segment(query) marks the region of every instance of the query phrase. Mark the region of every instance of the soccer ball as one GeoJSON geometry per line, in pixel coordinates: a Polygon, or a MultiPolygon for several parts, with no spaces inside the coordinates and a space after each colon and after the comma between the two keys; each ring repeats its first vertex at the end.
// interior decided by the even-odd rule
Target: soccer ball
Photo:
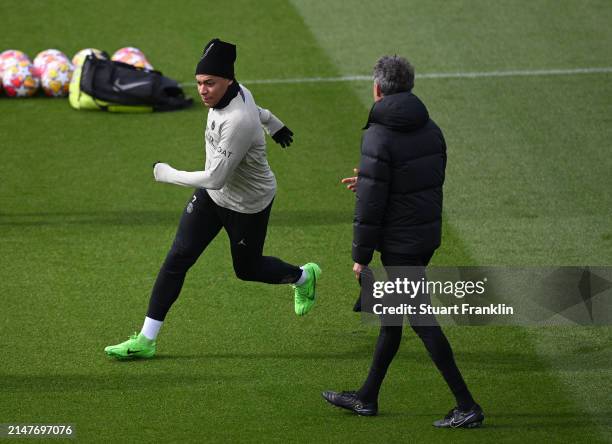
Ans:
{"type": "Polygon", "coordinates": [[[50,63],[54,61],[70,62],[66,55],[62,52],[56,49],[48,49],[39,53],[35,58],[33,64],[34,73],[37,77],[41,78],[43,75],[45,70],[50,63]]]}
{"type": "Polygon", "coordinates": [[[72,60],[72,64],[75,70],[80,67],[81,67],[85,59],[88,55],[92,55],[99,59],[108,60],[108,54],[104,51],[94,48],[87,48],[79,51],[75,54],[72,60]]]}
{"type": "Polygon", "coordinates": [[[57,60],[50,63],[46,68],[41,78],[42,88],[44,92],[47,96],[58,97],[67,96],[69,91],[69,86],[73,71],[72,64],[68,61],[57,60]]]}
{"type": "Polygon", "coordinates": [[[7,50],[0,53],[0,79],[1,79],[4,71],[8,66],[22,60],[30,61],[29,57],[21,51],[17,50],[7,50]]]}
{"type": "Polygon", "coordinates": [[[129,64],[136,67],[151,70],[153,69],[153,67],[146,58],[144,54],[140,49],[132,47],[125,47],[116,51],[112,56],[111,60],[129,64]]]}
{"type": "Polygon", "coordinates": [[[13,97],[29,97],[35,94],[39,86],[39,80],[33,73],[33,68],[31,63],[27,60],[20,60],[5,67],[2,79],[3,86],[8,96],[13,97]]]}

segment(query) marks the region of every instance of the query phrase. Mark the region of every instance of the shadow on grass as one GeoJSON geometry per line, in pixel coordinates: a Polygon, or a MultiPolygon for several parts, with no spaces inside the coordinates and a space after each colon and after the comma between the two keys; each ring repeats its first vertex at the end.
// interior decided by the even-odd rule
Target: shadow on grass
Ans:
{"type": "Polygon", "coordinates": [[[488,413],[485,409],[485,421],[483,425],[482,430],[492,429],[497,430],[505,430],[512,429],[528,431],[529,430],[548,429],[561,430],[565,429],[574,430],[578,427],[584,427],[590,423],[596,423],[608,422],[612,412],[606,411],[602,411],[588,414],[588,419],[585,419],[579,412],[557,413],[553,412],[549,413],[541,413],[537,412],[529,413],[517,413],[507,412],[498,414],[494,413],[488,413]]]}
{"type": "MultiPolygon", "coordinates": [[[[51,212],[29,213],[0,213],[0,226],[13,226],[17,227],[38,226],[102,225],[120,226],[141,225],[174,225],[178,223],[181,215],[180,211],[117,210],[117,211],[51,212]]],[[[349,228],[352,221],[352,213],[332,210],[273,210],[270,222],[270,226],[302,226],[331,225],[346,224],[349,228]]]]}
{"type": "MultiPolygon", "coordinates": [[[[479,432],[486,434],[487,430],[492,431],[499,431],[516,429],[525,431],[532,430],[552,429],[557,430],[574,430],[578,427],[584,427],[591,421],[597,423],[608,422],[612,412],[602,411],[589,415],[589,422],[575,413],[517,413],[507,412],[499,414],[485,410],[485,420],[482,427],[471,429],[437,429],[442,440],[446,433],[459,437],[457,433],[463,437],[467,434],[477,437],[479,432]]],[[[383,405],[379,406],[380,410],[376,418],[363,418],[349,411],[329,405],[330,413],[335,415],[342,420],[363,422],[364,420],[374,422],[382,420],[403,421],[410,423],[426,424],[442,418],[446,413],[441,411],[413,411],[390,410],[383,405]]]]}
{"type": "MultiPolygon", "coordinates": [[[[375,338],[361,338],[353,343],[350,349],[341,349],[337,348],[318,351],[297,352],[273,351],[256,352],[246,351],[187,353],[175,353],[171,351],[157,354],[154,359],[145,361],[108,361],[120,364],[132,362],[153,364],[157,361],[199,361],[203,363],[219,360],[242,360],[247,361],[270,360],[296,360],[319,361],[350,360],[361,361],[370,361],[375,345],[375,338]]],[[[495,372],[513,373],[518,372],[547,372],[551,370],[575,371],[612,370],[612,362],[607,361],[593,362],[586,368],[581,363],[571,359],[574,355],[559,356],[554,366],[542,361],[529,352],[521,353],[501,349],[497,351],[461,351],[454,354],[460,369],[481,370],[488,373],[495,372]]],[[[420,342],[416,343],[403,343],[394,360],[403,362],[409,366],[429,367],[434,365],[420,342]]],[[[422,371],[419,367],[413,371],[422,371]]]]}
{"type": "MultiPolygon", "coordinates": [[[[556,365],[552,366],[529,353],[520,353],[501,350],[497,351],[464,351],[455,353],[456,361],[461,369],[480,370],[490,373],[502,372],[506,373],[525,372],[530,373],[547,372],[551,370],[578,371],[591,371],[597,369],[612,370],[612,362],[596,362],[587,369],[581,364],[568,358],[564,360],[560,357],[556,365]]],[[[375,338],[370,340],[356,342],[352,348],[344,350],[338,349],[325,351],[291,352],[276,351],[256,352],[245,351],[225,352],[208,352],[183,354],[179,353],[160,353],[152,360],[146,362],[163,361],[199,361],[203,363],[218,360],[242,360],[247,361],[270,360],[344,361],[346,360],[367,361],[371,359],[375,344],[375,338]]],[[[409,347],[424,347],[419,344],[403,344],[397,354],[395,360],[402,361],[410,367],[412,365],[436,368],[424,349],[409,349],[409,347]]],[[[422,371],[419,367],[413,371],[422,371]]]]}

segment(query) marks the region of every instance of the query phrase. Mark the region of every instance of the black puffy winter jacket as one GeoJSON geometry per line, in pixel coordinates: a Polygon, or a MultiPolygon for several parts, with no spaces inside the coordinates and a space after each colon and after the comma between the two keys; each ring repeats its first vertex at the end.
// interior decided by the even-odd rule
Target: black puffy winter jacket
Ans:
{"type": "Polygon", "coordinates": [[[446,161],[446,145],[441,130],[429,116],[426,107],[419,98],[409,91],[385,96],[375,103],[371,110],[362,140],[360,164],[357,183],[352,256],[355,262],[366,265],[370,263],[374,250],[417,255],[432,252],[440,245],[443,191],[446,161]]]}

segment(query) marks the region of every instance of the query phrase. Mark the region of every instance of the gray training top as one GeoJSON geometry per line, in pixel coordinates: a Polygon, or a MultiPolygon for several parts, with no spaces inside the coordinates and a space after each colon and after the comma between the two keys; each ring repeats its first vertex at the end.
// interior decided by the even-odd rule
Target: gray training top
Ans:
{"type": "Polygon", "coordinates": [[[274,134],[283,127],[283,123],[268,110],[258,107],[248,89],[241,85],[241,90],[226,107],[219,109],[211,108],[208,113],[205,135],[206,159],[204,171],[189,172],[177,170],[164,163],[157,163],[153,171],[156,181],[191,187],[205,188],[214,202],[218,205],[242,213],[255,213],[261,211],[271,203],[276,193],[276,180],[267,160],[265,137],[263,127],[269,134],[274,134]]]}

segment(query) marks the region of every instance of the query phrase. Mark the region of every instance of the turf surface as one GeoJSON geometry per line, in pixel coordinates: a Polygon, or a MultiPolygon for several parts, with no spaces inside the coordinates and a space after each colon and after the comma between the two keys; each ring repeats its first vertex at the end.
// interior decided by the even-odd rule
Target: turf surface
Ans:
{"type": "MultiPolygon", "coordinates": [[[[80,441],[225,441],[491,442],[605,442],[611,434],[609,407],[612,363],[611,328],[448,327],[447,331],[461,370],[488,415],[485,429],[473,431],[437,431],[429,424],[452,406],[452,398],[416,337],[409,331],[382,389],[378,418],[360,418],[329,408],[319,397],[320,390],[357,388],[366,373],[377,331],[361,325],[350,310],[356,291],[350,260],[352,196],[337,182],[357,163],[360,131],[369,107],[369,82],[248,84],[260,105],[270,108],[296,132],[296,144],[286,151],[270,142],[269,157],[279,183],[265,251],[297,264],[315,259],[323,268],[319,304],[304,320],[295,317],[289,288],[240,282],[233,276],[226,237],[221,234],[193,268],[160,336],[158,360],[120,364],[106,359],[101,349],[140,328],[148,295],[191,190],[152,182],[151,163],[161,159],[183,169],[195,169],[203,163],[202,135],[205,112],[200,106],[179,113],[129,116],[74,112],[63,99],[0,100],[0,226],[2,318],[0,325],[0,422],[66,422],[75,424],[80,441]]],[[[7,18],[0,33],[0,49],[18,48],[31,55],[54,46],[70,54],[90,45],[111,51],[129,45],[140,47],[156,67],[178,80],[189,82],[202,45],[215,35],[238,43],[237,77],[243,80],[367,74],[379,54],[397,52],[413,59],[418,73],[599,67],[609,64],[612,9],[608,2],[385,2],[243,1],[220,5],[207,2],[110,2],[30,2],[19,6],[19,14],[2,1],[0,15],[7,18]]],[[[609,142],[612,135],[610,74],[468,79],[417,79],[416,90],[444,130],[449,147],[444,243],[434,259],[435,264],[522,265],[608,265],[612,262],[611,193],[609,142]]]]}

